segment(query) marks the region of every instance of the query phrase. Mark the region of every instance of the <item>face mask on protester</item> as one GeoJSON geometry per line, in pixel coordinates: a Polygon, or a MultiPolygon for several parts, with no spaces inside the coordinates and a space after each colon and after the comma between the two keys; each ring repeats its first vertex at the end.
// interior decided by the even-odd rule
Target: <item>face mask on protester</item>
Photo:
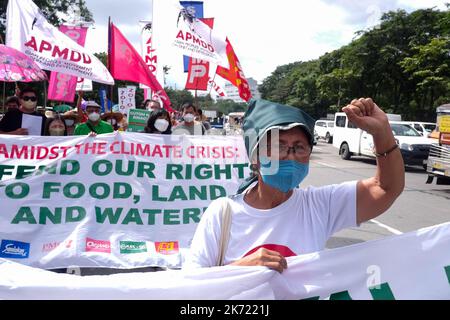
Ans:
{"type": "Polygon", "coordinates": [[[66,126],[68,126],[69,127],[74,125],[74,120],[72,119],[67,119],[66,121],[65,119],[66,126]]]}
{"type": "Polygon", "coordinates": [[[66,131],[62,128],[54,128],[56,129],[51,129],[49,130],[50,136],[62,136],[64,135],[64,131],[66,131]]]}
{"type": "Polygon", "coordinates": [[[273,163],[270,159],[264,157],[260,157],[262,162],[260,166],[260,171],[263,182],[285,193],[286,193],[295,188],[302,182],[309,172],[309,164],[300,163],[294,160],[278,160],[278,169],[275,173],[272,167],[273,163]]]}
{"type": "Polygon", "coordinates": [[[191,114],[186,114],[184,117],[184,121],[190,123],[194,121],[195,120],[195,116],[191,114]]]}
{"type": "Polygon", "coordinates": [[[28,110],[32,110],[36,108],[37,102],[38,101],[32,101],[28,100],[30,101],[23,101],[22,106],[28,110]]]}
{"type": "Polygon", "coordinates": [[[96,112],[93,112],[88,115],[89,120],[93,121],[94,122],[98,121],[100,118],[100,114],[96,112]]]}
{"type": "Polygon", "coordinates": [[[154,127],[160,132],[165,132],[169,126],[169,122],[167,120],[163,119],[157,119],[155,122],[154,127]]]}

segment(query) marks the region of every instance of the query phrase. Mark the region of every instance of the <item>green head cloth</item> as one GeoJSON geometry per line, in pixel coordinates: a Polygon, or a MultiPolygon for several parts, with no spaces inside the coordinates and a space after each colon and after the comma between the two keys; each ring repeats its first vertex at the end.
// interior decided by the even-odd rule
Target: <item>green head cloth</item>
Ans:
{"type": "Polygon", "coordinates": [[[269,131],[273,129],[287,130],[297,126],[301,127],[305,133],[311,146],[313,145],[313,136],[315,120],[305,112],[298,108],[279,104],[260,99],[261,100],[251,100],[247,112],[245,113],[243,125],[246,150],[250,160],[252,160],[252,155],[261,138],[269,131]]]}
{"type": "MultiPolygon", "coordinates": [[[[315,121],[313,118],[299,108],[283,105],[260,99],[261,100],[250,100],[249,107],[244,117],[243,127],[245,144],[248,156],[251,162],[253,161],[253,155],[260,140],[272,129],[287,130],[298,126],[303,130],[307,137],[312,148],[313,144],[313,136],[315,121]]],[[[250,186],[253,182],[257,181],[257,177],[254,175],[247,179],[239,188],[237,193],[241,193],[250,186]]]]}

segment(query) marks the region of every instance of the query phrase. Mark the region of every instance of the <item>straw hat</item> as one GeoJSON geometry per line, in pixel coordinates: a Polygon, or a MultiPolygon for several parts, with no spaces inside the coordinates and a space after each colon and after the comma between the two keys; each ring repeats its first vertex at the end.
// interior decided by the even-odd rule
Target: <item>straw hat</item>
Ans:
{"type": "Polygon", "coordinates": [[[53,110],[46,110],[45,113],[46,118],[54,118],[56,114],[53,110]]]}
{"type": "Polygon", "coordinates": [[[105,121],[109,118],[115,118],[117,123],[121,121],[123,118],[123,114],[119,112],[108,112],[103,114],[102,113],[101,119],[105,121]]]}
{"type": "Polygon", "coordinates": [[[68,111],[63,114],[62,113],[62,117],[65,121],[65,119],[72,119],[78,121],[78,112],[75,110],[70,110],[72,111],[68,111]]]}

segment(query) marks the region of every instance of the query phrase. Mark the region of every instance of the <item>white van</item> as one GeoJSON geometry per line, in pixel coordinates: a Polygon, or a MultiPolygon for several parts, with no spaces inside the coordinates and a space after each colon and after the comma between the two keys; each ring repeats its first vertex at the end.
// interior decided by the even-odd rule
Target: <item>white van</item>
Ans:
{"type": "MultiPolygon", "coordinates": [[[[333,146],[338,148],[341,158],[347,160],[354,156],[365,156],[373,158],[375,157],[373,152],[374,146],[372,135],[358,128],[349,121],[345,113],[336,113],[333,142],[333,146]]],[[[426,165],[432,140],[423,136],[410,125],[401,121],[389,121],[395,138],[400,148],[404,161],[405,165],[426,165]]]]}
{"type": "Polygon", "coordinates": [[[314,129],[317,133],[318,138],[324,139],[327,143],[332,143],[333,136],[334,122],[335,121],[329,120],[316,120],[314,129]]]}

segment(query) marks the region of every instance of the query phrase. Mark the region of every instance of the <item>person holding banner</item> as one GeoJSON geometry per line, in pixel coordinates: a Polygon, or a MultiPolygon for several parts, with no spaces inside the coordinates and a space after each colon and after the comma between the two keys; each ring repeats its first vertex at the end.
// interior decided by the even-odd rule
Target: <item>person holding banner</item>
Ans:
{"type": "Polygon", "coordinates": [[[173,135],[205,135],[206,129],[202,123],[194,120],[198,115],[197,108],[193,104],[189,103],[185,103],[182,107],[182,111],[183,121],[179,124],[173,129],[173,135]]]}
{"type": "Polygon", "coordinates": [[[373,135],[375,149],[374,154],[377,158],[377,170],[372,178],[321,187],[296,188],[309,173],[309,163],[313,145],[313,135],[314,119],[299,109],[262,100],[252,100],[243,120],[245,142],[253,174],[238,190],[238,194],[230,198],[223,198],[213,201],[203,215],[194,235],[189,253],[184,264],[184,268],[209,267],[223,265],[248,266],[266,266],[281,273],[288,267],[286,257],[320,251],[324,249],[327,240],[336,232],[345,228],[354,227],[383,213],[390,207],[403,190],[405,177],[403,160],[386,115],[369,97],[353,101],[343,109],[352,123],[373,135]]]}
{"type": "Polygon", "coordinates": [[[0,134],[21,135],[43,135],[45,127],[46,120],[45,116],[37,112],[36,108],[37,106],[37,93],[33,88],[29,87],[22,90],[19,94],[20,108],[18,109],[14,108],[9,110],[0,121],[0,134]]]}
{"type": "Polygon", "coordinates": [[[101,116],[101,119],[106,122],[111,124],[114,130],[115,131],[119,130],[119,125],[123,118],[123,114],[119,112],[111,112],[113,111],[105,113],[101,116]]]}
{"type": "Polygon", "coordinates": [[[155,100],[147,99],[144,103],[144,108],[149,111],[156,111],[161,109],[161,103],[155,100]]]}
{"type": "Polygon", "coordinates": [[[62,117],[58,114],[54,117],[48,119],[46,125],[44,135],[47,136],[67,136],[67,127],[65,122],[62,117]]]}
{"type": "Polygon", "coordinates": [[[94,101],[88,101],[86,104],[86,112],[88,116],[88,120],[84,123],[79,124],[75,129],[74,135],[95,135],[100,134],[111,133],[115,131],[111,124],[102,120],[100,114],[101,106],[94,101]]]}
{"type": "Polygon", "coordinates": [[[164,109],[158,109],[160,110],[153,111],[150,115],[145,128],[144,129],[144,133],[155,134],[163,134],[170,135],[172,132],[172,126],[169,113],[164,109]]]}

